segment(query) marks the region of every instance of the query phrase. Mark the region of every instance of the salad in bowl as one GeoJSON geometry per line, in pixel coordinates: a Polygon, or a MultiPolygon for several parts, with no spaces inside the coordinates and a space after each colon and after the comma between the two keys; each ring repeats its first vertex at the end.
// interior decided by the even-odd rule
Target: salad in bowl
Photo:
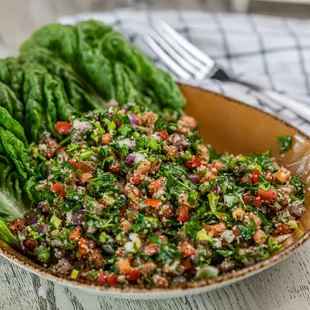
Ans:
{"type": "MultiPolygon", "coordinates": [[[[133,288],[138,290],[176,288],[189,288],[233,274],[267,260],[276,253],[281,253],[281,245],[298,227],[299,221],[306,212],[305,201],[305,183],[270,155],[269,151],[244,155],[225,152],[217,153],[211,146],[204,143],[196,119],[183,111],[186,101],[179,88],[168,74],[155,67],[151,62],[110,27],[96,21],[85,21],[72,26],[54,24],[45,26],[34,33],[20,48],[20,56],[0,60],[0,166],[0,238],[25,257],[45,271],[58,277],[106,288],[133,288]]],[[[288,152],[292,143],[292,136],[280,136],[280,152],[288,152]]]]}

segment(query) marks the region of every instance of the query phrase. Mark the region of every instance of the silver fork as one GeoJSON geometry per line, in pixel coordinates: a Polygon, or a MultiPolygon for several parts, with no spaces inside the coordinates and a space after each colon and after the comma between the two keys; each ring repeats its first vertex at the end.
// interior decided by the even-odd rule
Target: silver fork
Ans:
{"type": "Polygon", "coordinates": [[[204,53],[183,37],[170,26],[166,23],[162,21],[157,21],[153,23],[154,31],[144,36],[144,38],[147,43],[157,55],[177,77],[183,80],[188,80],[192,79],[201,80],[206,78],[210,78],[240,84],[250,88],[258,99],[263,99],[266,104],[274,107],[271,102],[290,110],[310,123],[310,108],[303,103],[274,91],[265,89],[257,85],[240,80],[235,77],[233,73],[229,73],[218,66],[213,59],[204,53]]]}

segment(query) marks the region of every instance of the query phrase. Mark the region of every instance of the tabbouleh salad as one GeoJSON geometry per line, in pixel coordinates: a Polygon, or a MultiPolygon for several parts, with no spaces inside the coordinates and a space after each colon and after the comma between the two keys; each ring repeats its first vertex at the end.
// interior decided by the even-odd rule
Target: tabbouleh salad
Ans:
{"type": "Polygon", "coordinates": [[[157,114],[133,104],[128,104],[120,108],[116,106],[89,112],[83,115],[73,115],[68,122],[57,122],[55,128],[63,137],[58,139],[45,132],[38,143],[31,145],[31,160],[41,178],[35,186],[38,203],[34,204],[24,217],[16,219],[7,226],[19,242],[21,251],[56,274],[103,286],[125,286],[129,284],[139,287],[156,287],[185,286],[194,281],[208,279],[240,269],[265,259],[280,248],[280,242],[297,227],[297,221],[305,212],[304,202],[305,198],[304,184],[300,179],[291,175],[290,171],[278,165],[268,152],[247,156],[224,153],[220,155],[203,143],[194,118],[186,115],[157,114]]]}

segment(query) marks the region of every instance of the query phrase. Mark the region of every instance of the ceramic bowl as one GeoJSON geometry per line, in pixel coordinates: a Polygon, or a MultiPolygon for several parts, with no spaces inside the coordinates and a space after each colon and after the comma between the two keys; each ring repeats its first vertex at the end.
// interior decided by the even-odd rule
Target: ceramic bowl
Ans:
{"type": "Polygon", "coordinates": [[[70,287],[79,288],[88,292],[113,297],[131,299],[157,299],[186,296],[206,292],[242,280],[271,266],[287,257],[310,238],[310,191],[309,187],[310,179],[310,138],[302,132],[277,118],[247,105],[214,93],[197,88],[184,85],[179,85],[188,102],[186,112],[197,119],[200,125],[200,132],[206,143],[210,144],[220,152],[227,151],[236,154],[248,154],[254,152],[263,152],[270,149],[280,164],[290,169],[294,175],[301,177],[307,184],[306,202],[307,212],[300,221],[298,227],[294,232],[283,244],[283,250],[264,261],[238,271],[209,280],[199,281],[189,284],[188,288],[154,289],[139,289],[130,287],[120,288],[106,288],[62,278],[52,274],[46,269],[36,264],[26,257],[17,252],[5,243],[0,241],[0,254],[15,264],[35,274],[70,287]],[[277,136],[289,135],[294,137],[292,149],[281,156],[277,152],[278,147],[277,136]]]}

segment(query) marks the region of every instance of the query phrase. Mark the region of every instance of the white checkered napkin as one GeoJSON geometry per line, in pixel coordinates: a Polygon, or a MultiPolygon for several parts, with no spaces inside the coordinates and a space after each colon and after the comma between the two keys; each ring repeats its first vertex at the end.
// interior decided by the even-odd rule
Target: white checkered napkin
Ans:
{"type": "MultiPolygon", "coordinates": [[[[214,58],[220,65],[233,71],[238,76],[243,79],[280,92],[286,93],[290,96],[309,104],[310,110],[310,20],[301,20],[253,15],[229,14],[217,14],[200,12],[178,11],[139,11],[131,9],[123,9],[109,12],[91,13],[85,13],[75,16],[65,16],[59,20],[64,23],[74,23],[80,20],[97,19],[112,25],[127,36],[134,44],[144,52],[158,65],[164,69],[168,70],[144,42],[141,34],[148,32],[150,28],[150,21],[156,18],[163,19],[204,52],[214,58]]],[[[262,100],[258,100],[251,95],[251,90],[243,86],[211,80],[201,81],[190,80],[190,84],[196,85],[235,98],[279,116],[286,120],[305,132],[310,134],[310,123],[303,120],[290,111],[274,103],[268,104],[262,100]]]]}

